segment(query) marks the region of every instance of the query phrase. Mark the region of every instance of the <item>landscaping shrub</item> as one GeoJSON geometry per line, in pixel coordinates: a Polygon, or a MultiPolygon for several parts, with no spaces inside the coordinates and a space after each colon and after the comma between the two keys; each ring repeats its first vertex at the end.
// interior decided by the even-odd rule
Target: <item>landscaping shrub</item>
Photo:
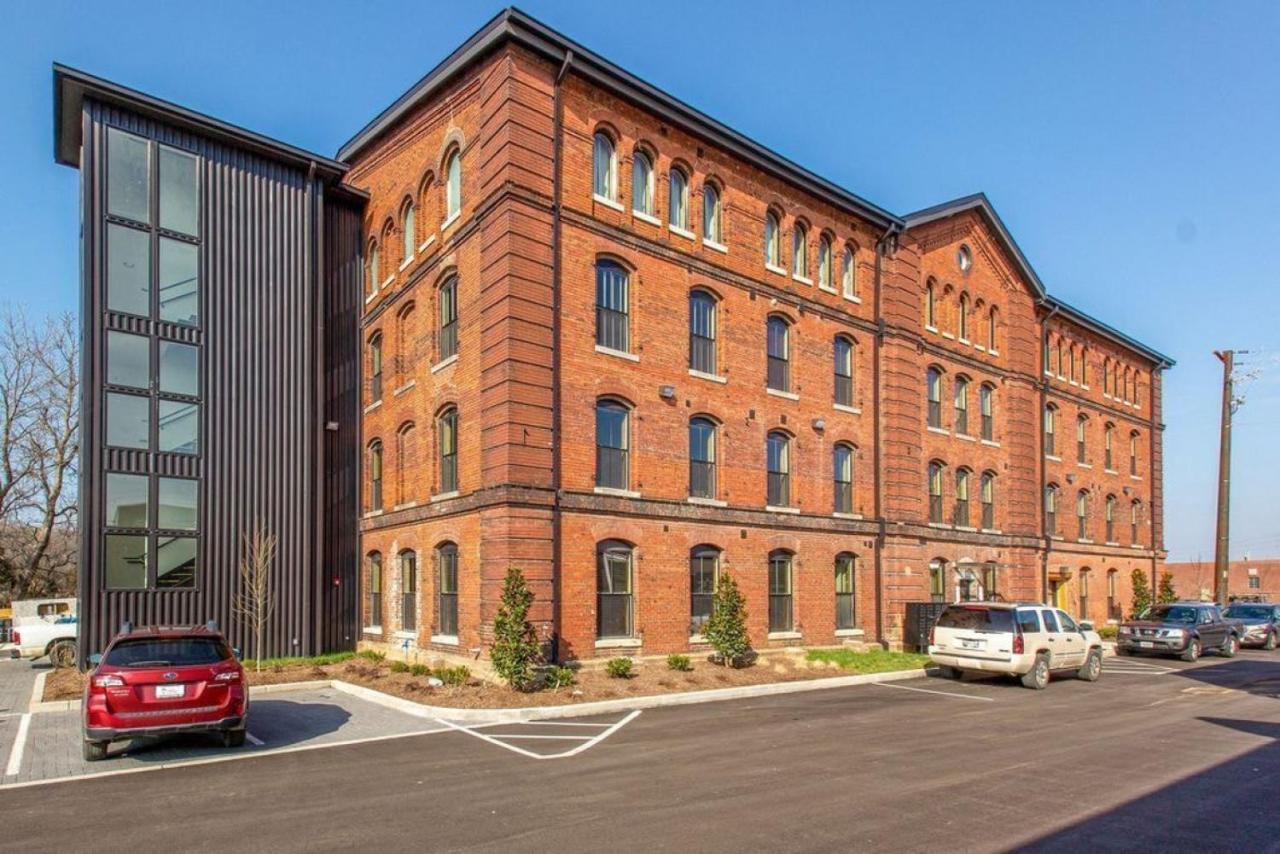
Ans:
{"type": "Polygon", "coordinates": [[[410,667],[406,662],[397,660],[390,663],[389,668],[392,673],[405,673],[410,671],[410,667]]]}
{"type": "Polygon", "coordinates": [[[713,599],[712,615],[705,624],[702,634],[711,645],[722,662],[728,666],[739,666],[745,663],[750,647],[746,626],[747,614],[744,598],[730,573],[726,571],[721,573],[713,599]]]}
{"type": "Polygon", "coordinates": [[[1179,599],[1174,586],[1174,579],[1171,573],[1166,571],[1160,574],[1157,598],[1158,603],[1163,604],[1176,602],[1179,599]]]}
{"type": "Polygon", "coordinates": [[[1118,627],[1114,625],[1105,625],[1097,628],[1096,630],[1100,637],[1105,640],[1112,640],[1116,639],[1118,632],[1118,627]]]}
{"type": "Polygon", "coordinates": [[[631,677],[633,668],[633,663],[630,658],[622,657],[618,657],[609,660],[606,664],[606,670],[609,676],[613,678],[625,679],[631,677]]]}
{"type": "Polygon", "coordinates": [[[422,677],[429,676],[431,672],[429,666],[422,664],[413,664],[410,668],[411,675],[415,677],[422,677]]]}
{"type": "Polygon", "coordinates": [[[385,653],[373,650],[364,650],[356,653],[355,656],[379,663],[385,660],[385,653]]]}
{"type": "Polygon", "coordinates": [[[1152,598],[1147,576],[1143,570],[1135,568],[1131,574],[1132,592],[1131,609],[1130,618],[1135,619],[1140,619],[1152,605],[1152,598]]]}
{"type": "Polygon", "coordinates": [[[551,666],[544,674],[544,684],[547,688],[556,689],[567,687],[573,684],[575,676],[574,670],[566,666],[551,666]]]}
{"type": "Polygon", "coordinates": [[[680,654],[671,654],[666,658],[668,669],[687,672],[692,670],[692,664],[689,656],[680,654]]]}
{"type": "Polygon", "coordinates": [[[494,670],[510,685],[518,690],[527,690],[532,683],[535,666],[541,655],[537,638],[527,616],[534,598],[519,568],[511,567],[506,574],[499,608],[494,621],[494,641],[490,653],[494,670]]]}
{"type": "Polygon", "coordinates": [[[438,668],[435,672],[435,676],[441,680],[445,685],[452,686],[459,686],[467,684],[470,678],[470,670],[464,665],[459,665],[454,667],[444,667],[438,668]]]}

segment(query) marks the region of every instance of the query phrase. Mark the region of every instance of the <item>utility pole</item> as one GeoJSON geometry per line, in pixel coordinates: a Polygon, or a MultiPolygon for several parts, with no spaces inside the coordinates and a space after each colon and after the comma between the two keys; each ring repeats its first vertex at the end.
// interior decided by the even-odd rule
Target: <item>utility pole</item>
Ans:
{"type": "Polygon", "coordinates": [[[1217,499],[1217,524],[1215,548],[1214,599],[1219,605],[1226,605],[1228,598],[1230,467],[1231,459],[1231,421],[1236,405],[1233,388],[1233,375],[1235,350],[1215,351],[1215,356],[1223,363],[1223,376],[1218,494],[1217,499]]]}

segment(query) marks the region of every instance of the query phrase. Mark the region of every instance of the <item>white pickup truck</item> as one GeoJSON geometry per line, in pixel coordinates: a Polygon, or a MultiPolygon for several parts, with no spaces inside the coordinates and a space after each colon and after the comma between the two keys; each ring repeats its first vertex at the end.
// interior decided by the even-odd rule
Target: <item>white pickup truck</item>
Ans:
{"type": "Polygon", "coordinates": [[[75,615],[62,615],[55,618],[30,618],[12,627],[12,642],[18,649],[18,653],[21,658],[36,660],[47,656],[55,667],[74,667],[77,662],[78,621],[75,615]]]}

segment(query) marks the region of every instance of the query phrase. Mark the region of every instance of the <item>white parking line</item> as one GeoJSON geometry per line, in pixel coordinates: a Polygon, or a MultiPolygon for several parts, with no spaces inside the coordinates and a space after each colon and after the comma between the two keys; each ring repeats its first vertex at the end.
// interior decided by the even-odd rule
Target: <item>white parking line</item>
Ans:
{"type": "Polygon", "coordinates": [[[994,698],[930,689],[926,689],[888,683],[872,683],[880,687],[919,692],[980,701],[990,702],[994,702],[994,698]]]}
{"type": "Polygon", "coordinates": [[[13,776],[19,773],[21,766],[31,719],[31,713],[24,713],[21,718],[5,771],[5,776],[13,776]]]}
{"type": "Polygon", "coordinates": [[[254,735],[246,731],[245,735],[247,740],[252,744],[258,746],[262,746],[266,743],[254,735]]]}
{"type": "MultiPolygon", "coordinates": [[[[437,722],[508,750],[533,759],[546,759],[567,758],[578,754],[600,743],[640,714],[640,710],[634,710],[615,723],[604,725],[606,729],[597,735],[588,737],[558,735],[554,736],[528,735],[491,735],[479,732],[473,728],[454,723],[444,719],[437,719],[437,722]],[[552,754],[542,754],[524,749],[516,745],[506,743],[505,739],[520,739],[518,738],[575,741],[582,742],[568,751],[552,754]]],[[[551,721],[529,722],[551,725],[557,722],[551,721]]]]}

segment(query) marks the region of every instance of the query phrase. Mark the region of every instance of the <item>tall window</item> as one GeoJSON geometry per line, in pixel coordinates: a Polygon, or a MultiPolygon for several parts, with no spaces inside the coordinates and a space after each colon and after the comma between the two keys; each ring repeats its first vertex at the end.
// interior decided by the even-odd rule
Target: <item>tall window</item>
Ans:
{"type": "Polygon", "coordinates": [[[370,296],[376,293],[381,283],[380,272],[380,251],[378,243],[374,240],[371,240],[368,247],[367,277],[368,281],[368,292],[370,296]]]}
{"type": "Polygon", "coordinates": [[[1050,456],[1054,456],[1056,452],[1055,439],[1056,413],[1056,407],[1050,403],[1044,410],[1044,443],[1045,453],[1050,456]]]}
{"type": "Polygon", "coordinates": [[[991,530],[995,529],[994,512],[994,487],[995,475],[989,471],[982,474],[980,485],[981,517],[981,528],[985,530],[991,530]]]}
{"type": "Polygon", "coordinates": [[[438,352],[439,362],[458,354],[457,276],[450,275],[440,286],[438,294],[438,352]]]}
{"type": "Polygon", "coordinates": [[[845,336],[837,336],[834,340],[834,402],[839,405],[852,407],[854,389],[853,384],[854,350],[853,342],[845,336]]]}
{"type": "Polygon", "coordinates": [[[373,627],[380,627],[382,623],[382,555],[377,552],[371,552],[366,558],[367,596],[368,626],[373,627]]]}
{"type": "Polygon", "coordinates": [[[1080,382],[1083,387],[1088,387],[1088,360],[1089,352],[1087,347],[1082,345],[1079,361],[1080,382]]]}
{"type": "Polygon", "coordinates": [[[994,441],[994,388],[988,384],[982,384],[980,388],[981,439],[988,441],[994,441]]]}
{"type": "Polygon", "coordinates": [[[985,601],[998,601],[998,568],[996,562],[988,562],[982,565],[982,584],[985,601]]]}
{"type": "Polygon", "coordinates": [[[857,297],[857,286],[855,262],[855,258],[852,248],[846,247],[843,254],[842,279],[843,295],[847,298],[851,299],[857,297]]]}
{"type": "Polygon", "coordinates": [[[929,565],[930,598],[934,602],[941,602],[946,600],[946,562],[940,559],[932,559],[929,565]]]}
{"type": "Polygon", "coordinates": [[[1045,487],[1044,496],[1045,529],[1048,536],[1057,536],[1057,518],[1058,486],[1051,484],[1045,487]]]}
{"type": "Polygon", "coordinates": [[[438,570],[436,604],[436,634],[448,637],[456,637],[458,633],[458,550],[455,544],[448,542],[439,546],[436,551],[436,561],[438,570]]]}
{"type": "Polygon", "coordinates": [[[457,407],[449,407],[440,414],[437,420],[437,429],[439,449],[439,466],[440,490],[441,494],[456,492],[458,488],[457,449],[458,413],[457,407]]]}
{"type": "Polygon", "coordinates": [[[766,264],[776,268],[780,266],[780,225],[777,215],[770,211],[766,216],[765,227],[764,252],[766,264]]]}
{"type": "Polygon", "coordinates": [[[382,475],[383,450],[381,441],[376,439],[368,445],[368,458],[370,485],[370,510],[381,510],[383,506],[382,475]]]}
{"type": "Polygon", "coordinates": [[[1078,417],[1076,434],[1077,454],[1078,463],[1084,464],[1087,463],[1087,434],[1088,418],[1082,415],[1078,417]]]}
{"type": "Polygon", "coordinates": [[[793,264],[792,269],[793,275],[808,279],[808,255],[807,228],[801,223],[797,222],[794,227],[793,236],[793,264]]]}
{"type": "Polygon", "coordinates": [[[713,499],[716,494],[716,429],[714,423],[706,418],[698,417],[691,420],[689,428],[690,482],[690,495],[699,498],[713,499]]]}
{"type": "Polygon", "coordinates": [[[1131,536],[1130,540],[1133,545],[1139,544],[1139,528],[1141,508],[1141,501],[1135,499],[1131,504],[1130,530],[1131,536]]]}
{"type": "Polygon", "coordinates": [[[629,412],[626,406],[614,400],[602,400],[597,403],[596,412],[597,476],[596,485],[603,488],[626,490],[629,485],[629,412]]]}
{"type": "Polygon", "coordinates": [[[1113,454],[1113,442],[1114,428],[1112,424],[1107,424],[1104,429],[1104,466],[1107,471],[1112,471],[1114,467],[1113,454]]]}
{"type": "Polygon", "coordinates": [[[932,330],[936,330],[936,317],[935,292],[934,283],[931,281],[926,285],[924,297],[924,319],[926,328],[932,330]]]}
{"type": "Polygon", "coordinates": [[[833,452],[834,472],[833,476],[834,496],[834,512],[838,513],[849,514],[853,513],[853,467],[854,451],[851,445],[840,443],[835,445],[833,452]]]}
{"type": "Polygon", "coordinates": [[[788,506],[790,502],[789,479],[789,439],[787,435],[779,432],[770,432],[767,437],[767,505],[779,507],[788,506]]]}
{"type": "Polygon", "coordinates": [[[641,151],[636,151],[633,158],[632,181],[632,206],[635,211],[652,216],[654,211],[654,187],[652,163],[648,155],[641,151]]]}
{"type": "Polygon", "coordinates": [[[790,553],[783,551],[774,551],[769,558],[769,632],[789,632],[793,630],[793,600],[792,557],[790,553]]]}
{"type": "Polygon", "coordinates": [[[959,468],[956,472],[954,524],[961,527],[968,527],[970,522],[970,498],[969,494],[970,486],[970,471],[965,468],[959,468]]]}
{"type": "Polygon", "coordinates": [[[722,236],[722,220],[720,194],[716,187],[709,182],[704,185],[703,194],[702,227],[704,240],[718,245],[723,243],[722,236]]]}
{"type": "Polygon", "coordinates": [[[786,320],[777,316],[771,316],[767,323],[767,387],[777,391],[790,392],[789,375],[789,327],[786,320]]]}
{"type": "Polygon", "coordinates": [[[941,429],[941,372],[936,368],[930,367],[927,372],[927,422],[929,427],[941,429]]]}
{"type": "Polygon", "coordinates": [[[1134,476],[1138,475],[1138,448],[1139,434],[1135,431],[1130,434],[1129,450],[1130,474],[1134,476]]]}
{"type": "Polygon", "coordinates": [[[928,464],[929,521],[933,523],[940,523],[944,522],[943,505],[943,473],[944,467],[942,463],[935,461],[928,464]]]}
{"type": "Polygon", "coordinates": [[[446,176],[447,180],[446,193],[446,200],[447,204],[446,213],[447,220],[457,216],[460,212],[462,200],[460,152],[456,149],[450,155],[446,165],[446,176]]]}
{"type": "Polygon", "coordinates": [[[1077,496],[1076,512],[1078,527],[1077,535],[1079,540],[1084,540],[1088,539],[1088,522],[1089,498],[1088,493],[1084,490],[1080,490],[1077,496]]]}
{"type": "Polygon", "coordinates": [[[633,552],[631,547],[624,542],[611,540],[601,542],[597,548],[598,581],[597,586],[597,636],[601,638],[628,638],[633,636],[633,552]]]}
{"type": "Polygon", "coordinates": [[[818,273],[819,285],[824,288],[834,290],[832,248],[830,239],[824,235],[819,240],[818,273]]]}
{"type": "Polygon", "coordinates": [[[1088,568],[1080,570],[1079,585],[1079,610],[1078,615],[1081,620],[1085,620],[1089,619],[1089,587],[1091,572],[1088,568]]]}
{"type": "Polygon", "coordinates": [[[998,309],[994,306],[990,308],[987,319],[987,347],[990,352],[997,352],[998,348],[997,341],[998,309]]]}
{"type": "Polygon", "coordinates": [[[954,428],[956,433],[964,435],[969,434],[967,421],[968,405],[968,394],[969,380],[964,377],[957,377],[954,389],[954,428]]]}
{"type": "Polygon", "coordinates": [[[410,201],[405,204],[402,220],[403,255],[402,260],[405,264],[414,257],[416,246],[415,237],[416,233],[415,226],[415,209],[413,203],[410,201]]]}
{"type": "Polygon", "coordinates": [[[846,552],[836,556],[834,565],[836,608],[836,630],[852,630],[857,627],[855,574],[856,560],[854,555],[846,552]]]}
{"type": "Polygon", "coordinates": [[[615,149],[612,139],[606,134],[602,132],[597,132],[594,137],[593,158],[593,192],[597,196],[616,201],[617,197],[617,171],[615,149]]]}
{"type": "Polygon", "coordinates": [[[712,616],[715,587],[718,579],[719,551],[709,546],[700,546],[693,549],[690,554],[690,585],[691,601],[690,605],[691,619],[690,632],[694,635],[700,635],[704,626],[712,616]]]}
{"type": "Polygon", "coordinates": [[[688,213],[689,214],[688,180],[684,172],[679,167],[673,167],[669,173],[669,223],[672,227],[687,231],[689,227],[688,213]]]}
{"type": "Polygon", "coordinates": [[[1105,500],[1104,510],[1105,516],[1105,542],[1110,543],[1115,543],[1115,513],[1116,497],[1113,495],[1108,495],[1105,500]]]}
{"type": "Polygon", "coordinates": [[[959,341],[968,342],[968,336],[969,298],[967,294],[961,294],[959,301],[959,307],[957,327],[959,341]]]}
{"type": "Polygon", "coordinates": [[[1108,619],[1117,621],[1121,619],[1121,611],[1117,595],[1117,583],[1118,571],[1114,568],[1107,571],[1107,589],[1108,611],[1108,619]]]}
{"type": "Polygon", "coordinates": [[[613,262],[601,261],[596,264],[596,290],[597,302],[596,345],[620,352],[629,352],[629,277],[625,269],[613,262]]]}
{"type": "Polygon", "coordinates": [[[399,427],[396,434],[396,494],[398,503],[407,503],[409,499],[408,489],[406,485],[405,479],[410,453],[411,441],[414,434],[414,423],[406,422],[399,427]]]}
{"type": "Polygon", "coordinates": [[[416,631],[417,601],[417,560],[416,553],[410,549],[400,552],[401,586],[401,627],[403,631],[409,632],[416,631]]]}
{"type": "Polygon", "coordinates": [[[716,345],[716,300],[711,294],[701,290],[695,290],[690,293],[689,302],[690,330],[690,369],[704,374],[715,375],[717,370],[716,345]]]}
{"type": "Polygon", "coordinates": [[[370,403],[376,403],[382,399],[383,385],[383,356],[382,337],[380,333],[376,333],[369,339],[370,379],[370,403]]]}

